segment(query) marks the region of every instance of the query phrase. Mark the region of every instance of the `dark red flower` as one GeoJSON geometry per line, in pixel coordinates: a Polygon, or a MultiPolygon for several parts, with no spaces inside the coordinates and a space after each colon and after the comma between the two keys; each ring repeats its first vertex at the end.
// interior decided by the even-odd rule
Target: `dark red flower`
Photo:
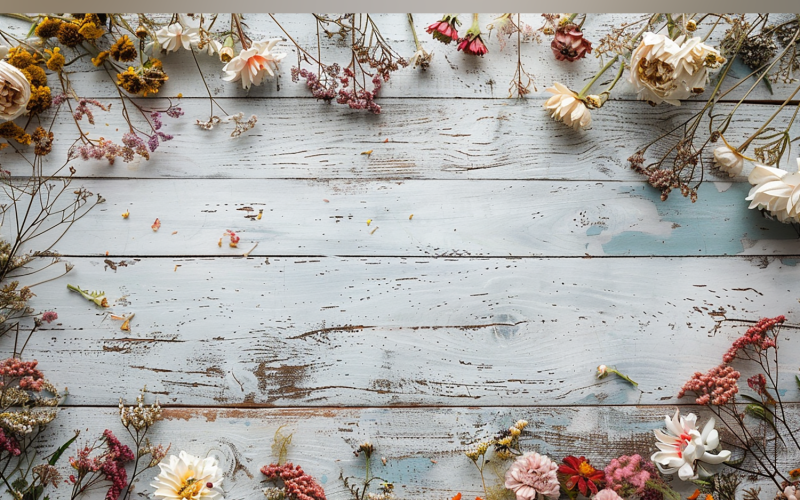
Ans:
{"type": "Polygon", "coordinates": [[[587,497],[598,492],[598,486],[602,486],[605,481],[605,476],[603,470],[598,470],[593,467],[585,457],[568,456],[564,459],[558,469],[559,475],[566,490],[571,491],[577,487],[581,494],[587,497]]]}
{"type": "Polygon", "coordinates": [[[583,33],[577,25],[569,23],[558,28],[551,44],[551,48],[557,60],[561,61],[566,60],[571,62],[584,57],[592,51],[591,43],[583,37],[583,33]]]}
{"type": "Polygon", "coordinates": [[[427,33],[432,34],[433,38],[442,42],[442,43],[449,44],[453,41],[459,39],[457,27],[461,24],[456,15],[449,14],[445,14],[441,20],[432,24],[426,29],[427,33]]]}

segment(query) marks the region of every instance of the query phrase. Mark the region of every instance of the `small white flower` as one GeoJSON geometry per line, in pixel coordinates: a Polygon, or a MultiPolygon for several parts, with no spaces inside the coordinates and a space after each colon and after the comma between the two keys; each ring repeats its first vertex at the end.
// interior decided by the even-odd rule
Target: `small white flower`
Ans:
{"type": "Polygon", "coordinates": [[[555,82],[552,87],[546,89],[546,91],[555,94],[544,103],[544,107],[554,119],[562,122],[576,130],[583,128],[587,128],[591,123],[591,115],[589,110],[584,103],[579,99],[577,94],[562,84],[555,82]]]}
{"type": "Polygon", "coordinates": [[[5,121],[9,121],[14,119],[26,112],[27,105],[31,95],[31,88],[30,84],[24,75],[19,69],[4,61],[0,61],[0,120],[5,121]]]}
{"type": "Polygon", "coordinates": [[[727,450],[720,451],[715,455],[709,452],[717,449],[719,445],[719,435],[715,428],[715,421],[713,417],[708,421],[701,432],[697,430],[696,425],[697,416],[691,413],[685,417],[681,417],[678,409],[671,420],[667,415],[665,419],[667,433],[657,430],[653,431],[658,441],[656,445],[660,450],[652,455],[651,459],[658,467],[661,472],[667,474],[678,472],[679,478],[684,481],[692,480],[711,475],[709,471],[704,468],[703,464],[719,464],[731,458],[731,452],[727,450]]]}
{"type": "Polygon", "coordinates": [[[155,489],[154,496],[167,500],[197,500],[201,499],[216,500],[224,500],[219,485],[223,480],[222,471],[216,459],[210,457],[203,459],[193,456],[181,451],[177,457],[173,455],[169,456],[166,464],[163,462],[159,464],[161,471],[152,485],[155,489]]]}
{"type": "Polygon", "coordinates": [[[744,157],[736,150],[726,144],[715,148],[713,152],[714,164],[722,171],[727,173],[731,178],[741,174],[744,164],[744,157]]]}
{"type": "Polygon", "coordinates": [[[633,86],[640,99],[646,100],[654,104],[665,102],[675,105],[680,105],[680,99],[685,99],[694,94],[703,93],[708,76],[708,68],[718,68],[724,60],[716,49],[703,43],[700,37],[694,37],[687,40],[682,36],[673,41],[665,35],[648,32],[644,34],[641,42],[631,55],[630,72],[628,80],[633,86]]]}
{"type": "Polygon", "coordinates": [[[235,57],[222,68],[228,74],[223,79],[232,83],[241,80],[243,89],[249,89],[251,85],[260,85],[265,75],[274,76],[273,68],[277,70],[277,63],[287,55],[280,53],[273,53],[272,50],[281,39],[273,39],[258,42],[254,42],[250,48],[241,51],[239,55],[235,57]]]}
{"type": "Polygon", "coordinates": [[[748,175],[748,181],[753,185],[746,200],[751,202],[749,209],[757,208],[768,210],[772,215],[782,222],[800,222],[800,158],[798,158],[798,172],[793,173],[780,169],[759,164],[755,164],[753,171],[748,175]]]}
{"type": "Polygon", "coordinates": [[[425,49],[420,47],[411,57],[409,60],[409,65],[413,68],[421,67],[423,70],[428,68],[433,57],[433,53],[429,53],[424,50],[425,49]]]}
{"type": "Polygon", "coordinates": [[[797,488],[791,485],[788,485],[783,491],[784,494],[787,498],[787,500],[800,500],[798,497],[798,493],[797,488]]]}
{"type": "Polygon", "coordinates": [[[191,50],[191,44],[197,44],[200,40],[199,28],[187,28],[179,23],[175,23],[161,29],[156,33],[156,37],[160,45],[167,53],[177,51],[181,47],[187,50],[191,50]]]}

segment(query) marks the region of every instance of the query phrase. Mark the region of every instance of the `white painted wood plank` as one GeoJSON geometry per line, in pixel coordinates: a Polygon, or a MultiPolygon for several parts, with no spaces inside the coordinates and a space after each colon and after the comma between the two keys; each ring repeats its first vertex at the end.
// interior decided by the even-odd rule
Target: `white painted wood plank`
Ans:
{"type": "MultiPolygon", "coordinates": [[[[212,455],[218,459],[226,474],[224,483],[225,498],[260,498],[263,477],[258,469],[271,461],[270,448],[275,431],[282,425],[295,432],[288,458],[322,482],[328,498],[336,500],[350,499],[338,475],[363,477],[363,459],[354,458],[352,451],[363,441],[370,440],[377,448],[372,465],[373,473],[393,482],[399,498],[449,499],[460,491],[467,499],[482,493],[479,474],[463,453],[475,441],[492,435],[521,418],[528,420],[529,425],[521,440],[524,450],[543,453],[558,461],[568,455],[585,455],[595,466],[603,466],[618,455],[638,453],[646,457],[655,451],[653,429],[662,428],[664,415],[673,413],[674,407],[523,407],[498,407],[494,408],[312,409],[248,410],[186,408],[164,410],[164,419],[153,428],[153,442],[170,442],[174,453],[183,450],[201,456],[212,455]],[[386,457],[386,465],[381,464],[381,457],[386,457]]],[[[70,437],[74,428],[82,429],[80,440],[91,440],[108,428],[121,437],[125,434],[114,409],[90,408],[63,409],[46,433],[44,450],[54,449],[70,437]]],[[[158,472],[157,468],[143,475],[138,491],[145,499],[151,490],[148,485],[158,472]]],[[[676,477],[671,485],[686,496],[694,490],[693,483],[681,483],[676,477]]],[[[786,470],[796,465],[797,451],[791,451],[782,462],[786,470]]],[[[69,499],[69,490],[63,486],[50,495],[53,500],[69,499]]],[[[762,485],[765,496],[773,495],[775,484],[747,482],[748,485],[762,485]]],[[[86,496],[87,500],[102,500],[105,488],[99,489],[86,496]]],[[[798,421],[798,407],[789,404],[789,421],[798,421]]],[[[694,407],[684,408],[683,413],[698,412],[694,407]]],[[[704,422],[708,415],[701,411],[699,422],[704,422]]]]}
{"type": "MultiPolygon", "coordinates": [[[[417,31],[426,50],[435,52],[431,67],[427,72],[406,68],[394,73],[391,80],[382,87],[381,98],[403,97],[468,98],[507,98],[509,83],[516,69],[516,40],[511,40],[503,52],[494,34],[487,42],[490,53],[482,59],[457,52],[455,45],[446,46],[434,40],[424,32],[425,27],[440,18],[441,14],[415,14],[417,31]]],[[[534,76],[538,91],[528,97],[538,101],[546,97],[543,89],[558,81],[578,90],[600,69],[601,62],[592,55],[575,63],[555,61],[549,45],[550,36],[542,44],[525,43],[522,52],[523,63],[527,71],[534,76]]],[[[289,68],[298,61],[296,51],[291,42],[282,42],[278,48],[288,54],[280,68],[280,78],[245,91],[240,84],[223,81],[222,64],[216,56],[198,55],[210,89],[217,97],[305,97],[313,99],[303,83],[292,83],[289,68]]],[[[182,51],[164,56],[164,66],[170,80],[162,87],[161,94],[170,96],[205,97],[207,92],[200,79],[193,59],[189,53],[182,51]]],[[[116,97],[116,89],[106,73],[98,70],[87,61],[80,61],[69,68],[74,72],[71,78],[78,93],[85,97],[116,97]]],[[[415,47],[405,14],[375,14],[375,19],[389,43],[405,57],[413,55],[415,47]]],[[[316,53],[316,30],[313,17],[309,14],[277,14],[278,20],[306,50],[316,53]]],[[[642,14],[593,14],[584,25],[585,36],[597,46],[600,39],[622,23],[642,19],[642,14]]],[[[249,14],[246,20],[252,39],[286,37],[266,14],[249,14]]],[[[336,40],[323,39],[323,56],[327,62],[350,63],[350,54],[336,40]]],[[[763,85],[750,95],[752,99],[784,100],[795,86],[775,84],[773,95],[763,85]]],[[[21,37],[27,34],[30,25],[3,17],[0,22],[4,28],[21,37]]],[[[724,90],[751,72],[748,68],[737,65],[724,90]]],[[[631,89],[620,83],[613,98],[631,99],[636,97],[631,89]]],[[[522,14],[522,20],[537,29],[543,23],[540,14],[522,14]]],[[[739,99],[750,85],[745,83],[727,97],[739,99]]],[[[481,26],[487,26],[498,14],[481,14],[481,26]]],[[[725,29],[717,29],[709,43],[716,44],[724,34],[725,29]]],[[[465,14],[461,33],[470,25],[469,14],[465,14]]],[[[601,81],[612,80],[613,73],[601,81]]]]}
{"type": "MultiPolygon", "coordinates": [[[[664,203],[654,189],[642,183],[613,182],[515,181],[459,181],[261,180],[167,179],[153,180],[93,179],[82,182],[90,191],[102,194],[108,201],[77,223],[55,247],[64,255],[159,256],[237,256],[253,248],[252,256],[294,255],[487,256],[720,255],[750,254],[771,255],[796,255],[800,249],[796,232],[788,225],[764,218],[759,211],[747,209],[748,184],[710,183],[700,190],[699,201],[693,204],[676,193],[664,203]],[[223,233],[230,228],[242,238],[237,248],[230,248],[223,233]],[[162,223],[160,231],[152,232],[151,226],[157,217],[162,223]],[[263,209],[261,221],[256,215],[263,209]],[[120,215],[129,212],[128,220],[120,215]]],[[[6,234],[13,225],[11,219],[2,231],[6,234]]]]}
{"type": "MultiPolygon", "coordinates": [[[[181,101],[186,115],[177,121],[165,117],[166,131],[176,138],[161,145],[148,162],[138,158],[132,163],[76,160],[71,163],[80,177],[160,178],[165,177],[218,178],[495,179],[617,180],[642,181],[643,177],[630,169],[627,159],[640,147],[678,126],[702,108],[693,103],[678,107],[654,108],[634,102],[613,102],[595,114],[592,130],[576,132],[550,119],[538,101],[441,100],[396,99],[386,105],[386,115],[376,116],[341,110],[305,99],[226,99],[226,110],[256,114],[260,118],[256,128],[236,139],[230,139],[231,124],[208,132],[197,129],[195,119],[208,120],[208,102],[194,99],[181,101]],[[360,153],[372,150],[369,156],[360,153]]],[[[744,105],[725,135],[731,144],[740,144],[774,113],[774,106],[744,105]]],[[[54,124],[55,146],[47,166],[61,166],[75,140],[76,130],[69,113],[61,113],[54,124]]],[[[111,113],[97,112],[97,125],[81,124],[91,137],[102,137],[119,143],[128,126],[113,106],[111,113]]],[[[10,151],[0,152],[0,162],[18,176],[30,172],[23,162],[13,161],[10,151]]],[[[709,169],[707,179],[746,183],[745,175],[734,179],[709,169]]],[[[784,159],[794,169],[795,151],[784,159]]],[[[710,166],[712,147],[707,148],[704,160],[710,166]]],[[[777,121],[787,120],[792,110],[787,108],[777,121]]],[[[800,135],[800,123],[795,123],[791,134],[800,135]]],[[[720,105],[719,112],[731,109],[731,105],[720,105]]],[[[647,156],[655,161],[658,148],[647,156]]],[[[159,101],[159,106],[166,107],[166,100],[159,101]]]]}
{"type": "MultiPolygon", "coordinates": [[[[25,351],[60,386],[69,386],[72,404],[114,405],[118,393],[131,393],[144,383],[170,404],[265,406],[673,404],[679,388],[695,371],[705,371],[719,363],[723,353],[748,326],[737,321],[785,314],[794,325],[800,323],[800,308],[795,291],[800,269],[794,261],[754,258],[445,259],[374,258],[124,259],[128,267],[106,268],[102,258],[71,258],[76,267],[66,278],[37,287],[33,307],[55,309],[60,319],[37,334],[25,351]],[[104,311],[66,289],[66,282],[106,292],[112,307],[104,311]],[[595,368],[600,364],[614,365],[640,383],[638,391],[617,379],[595,380],[595,368]],[[121,322],[109,320],[107,313],[136,314],[129,332],[120,331],[121,322]],[[105,373],[99,389],[97,373],[105,373]]],[[[785,398],[800,401],[794,378],[800,353],[794,329],[781,336],[785,398]]],[[[0,345],[9,350],[13,339],[4,339],[0,345]]]]}

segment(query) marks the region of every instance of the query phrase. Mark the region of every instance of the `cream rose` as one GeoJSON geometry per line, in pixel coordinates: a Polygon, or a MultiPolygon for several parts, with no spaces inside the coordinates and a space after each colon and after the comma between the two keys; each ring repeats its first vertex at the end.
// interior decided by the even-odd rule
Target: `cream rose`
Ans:
{"type": "Polygon", "coordinates": [[[25,113],[28,102],[31,96],[31,88],[29,82],[20,70],[4,61],[0,61],[0,120],[7,121],[12,120],[25,113]]]}
{"type": "Polygon", "coordinates": [[[708,69],[716,69],[725,61],[716,49],[703,43],[699,37],[694,37],[687,40],[683,36],[673,41],[664,35],[649,32],[644,34],[642,41],[631,55],[629,82],[633,85],[640,99],[656,104],[667,102],[674,105],[680,105],[680,100],[703,92],[708,76],[708,69]]]}

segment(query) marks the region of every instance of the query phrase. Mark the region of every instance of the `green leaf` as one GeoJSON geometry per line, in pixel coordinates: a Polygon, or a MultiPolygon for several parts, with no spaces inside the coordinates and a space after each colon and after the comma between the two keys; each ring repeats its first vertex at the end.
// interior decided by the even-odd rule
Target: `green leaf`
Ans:
{"type": "Polygon", "coordinates": [[[33,22],[35,23],[32,23],[31,27],[26,37],[24,38],[31,38],[33,35],[39,23],[33,22]]]}
{"type": "Polygon", "coordinates": [[[666,500],[681,500],[681,496],[675,491],[671,488],[665,484],[661,484],[655,481],[651,480],[647,480],[646,483],[647,487],[654,489],[662,494],[666,500]]]}
{"type": "Polygon", "coordinates": [[[798,388],[800,389],[800,376],[796,375],[796,377],[795,377],[798,388]]]}
{"type": "Polygon", "coordinates": [[[767,422],[772,422],[772,414],[760,403],[751,403],[746,406],[746,412],[755,418],[767,422]]]}
{"type": "Polygon", "coordinates": [[[60,447],[56,451],[51,457],[48,462],[50,466],[55,466],[59,459],[72,443],[76,440],[79,435],[80,434],[76,432],[75,436],[74,436],[60,447]]]}

